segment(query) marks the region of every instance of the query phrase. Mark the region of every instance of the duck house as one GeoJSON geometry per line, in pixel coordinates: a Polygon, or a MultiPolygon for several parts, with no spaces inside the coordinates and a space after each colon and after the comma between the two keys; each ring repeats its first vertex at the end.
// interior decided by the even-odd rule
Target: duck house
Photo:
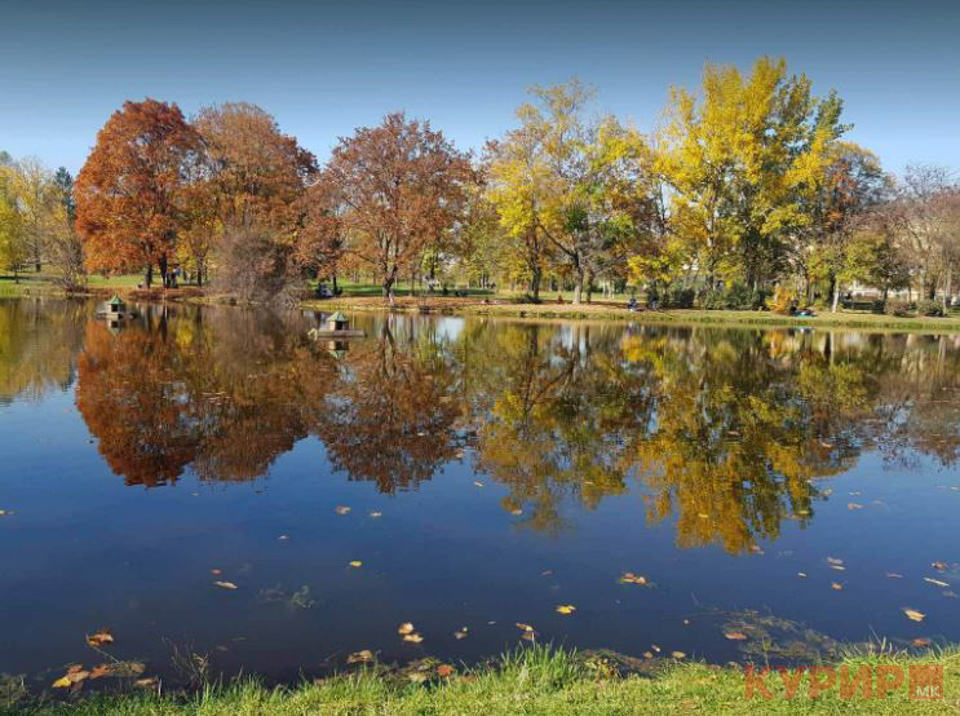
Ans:
{"type": "Polygon", "coordinates": [[[115,322],[128,318],[133,318],[136,314],[132,311],[127,311],[126,304],[119,296],[115,294],[109,300],[105,302],[97,312],[97,317],[107,319],[108,321],[115,322]]]}
{"type": "Polygon", "coordinates": [[[310,337],[314,339],[333,339],[354,338],[365,337],[365,332],[350,329],[350,321],[343,313],[337,311],[327,317],[325,323],[325,328],[313,328],[309,333],[310,337]]]}

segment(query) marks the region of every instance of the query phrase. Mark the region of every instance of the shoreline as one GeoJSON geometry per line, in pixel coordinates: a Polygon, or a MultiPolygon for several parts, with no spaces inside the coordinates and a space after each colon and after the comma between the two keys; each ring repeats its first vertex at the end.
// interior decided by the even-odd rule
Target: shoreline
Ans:
{"type": "MultiPolygon", "coordinates": [[[[940,334],[960,334],[960,314],[943,317],[899,317],[861,312],[820,313],[812,317],[783,316],[767,311],[687,309],[675,309],[628,311],[622,303],[601,300],[590,304],[522,303],[510,298],[450,297],[397,297],[392,305],[380,296],[347,296],[327,299],[303,298],[295,306],[301,310],[329,311],[419,313],[430,315],[475,316],[613,322],[644,325],[703,326],[751,328],[844,329],[889,333],[940,334]]],[[[205,288],[187,287],[176,289],[153,288],[148,290],[123,287],[89,287],[82,292],[69,293],[57,287],[33,284],[1,287],[0,298],[54,297],[59,298],[105,299],[116,293],[131,301],[190,303],[204,305],[248,305],[232,301],[228,295],[211,293],[205,288]]]]}
{"type": "Polygon", "coordinates": [[[313,713],[334,714],[586,714],[750,714],[754,713],[807,714],[860,713],[883,714],[955,713],[960,704],[960,647],[948,647],[915,652],[880,650],[852,651],[834,661],[818,663],[817,688],[809,671],[791,670],[785,680],[776,670],[756,678],[764,664],[757,666],[749,689],[745,669],[739,666],[715,666],[682,656],[644,661],[639,669],[612,652],[585,652],[536,645],[507,652],[496,661],[472,668],[425,657],[402,669],[391,669],[372,660],[354,670],[289,686],[269,687],[252,675],[228,682],[205,683],[187,691],[164,690],[161,683],[104,694],[68,693],[65,700],[0,700],[0,710],[42,716],[66,714],[146,716],[192,714],[217,715],[266,713],[282,716],[313,713]],[[941,698],[918,699],[909,695],[914,666],[934,667],[942,675],[941,698]],[[869,670],[867,693],[856,686],[845,693],[840,689],[865,667],[869,670]],[[894,672],[902,677],[896,687],[882,692],[881,680],[892,686],[894,672]],[[786,689],[790,680],[793,694],[786,689]]]}

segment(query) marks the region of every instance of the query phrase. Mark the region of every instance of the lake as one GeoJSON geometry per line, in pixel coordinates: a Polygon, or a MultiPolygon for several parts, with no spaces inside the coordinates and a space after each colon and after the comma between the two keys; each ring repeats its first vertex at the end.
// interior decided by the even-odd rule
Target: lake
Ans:
{"type": "Polygon", "coordinates": [[[820,330],[756,330],[378,314],[351,317],[368,336],[339,346],[306,337],[319,316],[228,307],[138,306],[140,316],[113,330],[96,317],[94,303],[31,299],[0,301],[0,673],[26,674],[31,684],[48,685],[68,664],[104,661],[84,637],[107,628],[115,641],[98,647],[119,659],[144,662],[147,674],[183,680],[176,654],[207,654],[211,674],[257,673],[274,682],[345,669],[349,654],[368,648],[386,662],[406,663],[429,654],[451,662],[476,662],[531,641],[665,658],[674,651],[713,662],[787,661],[834,653],[838,643],[886,639],[897,647],[960,639],[960,469],[960,336],[923,336],[820,330]],[[397,633],[409,621],[416,639],[397,633]]]}

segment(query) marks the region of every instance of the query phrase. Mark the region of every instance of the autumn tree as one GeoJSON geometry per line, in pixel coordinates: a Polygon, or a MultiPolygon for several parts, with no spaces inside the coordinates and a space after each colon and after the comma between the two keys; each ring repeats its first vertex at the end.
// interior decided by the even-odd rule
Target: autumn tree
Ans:
{"type": "Polygon", "coordinates": [[[686,264],[700,273],[710,287],[720,280],[743,282],[755,288],[775,279],[788,269],[789,241],[806,222],[802,199],[804,192],[815,186],[828,160],[828,148],[847,128],[839,122],[841,105],[834,95],[819,101],[811,93],[811,82],[804,76],[788,76],[785,62],[761,57],[746,78],[735,67],[706,65],[700,95],[678,87],[672,90],[658,167],[671,190],[671,231],[686,245],[686,264]]]}
{"type": "Polygon", "coordinates": [[[154,266],[158,268],[166,286],[171,262],[174,258],[178,236],[185,226],[182,200],[187,181],[187,168],[201,147],[195,130],[188,125],[177,105],[148,99],[143,102],[126,102],[121,110],[114,113],[97,135],[97,143],[77,177],[76,185],[77,227],[84,242],[86,265],[91,271],[118,272],[141,268],[145,273],[145,286],[151,286],[154,266]]]}
{"type": "Polygon", "coordinates": [[[326,173],[342,206],[343,231],[347,241],[345,250],[373,268],[379,277],[384,297],[392,299],[394,286],[401,273],[416,262],[427,245],[453,226],[463,206],[466,185],[473,181],[473,172],[468,155],[460,152],[438,131],[432,130],[428,122],[407,119],[402,112],[386,115],[380,126],[359,128],[352,137],[340,139],[327,165],[326,173]]]}
{"type": "Polygon", "coordinates": [[[14,176],[13,172],[9,166],[0,166],[0,268],[13,270],[15,277],[27,255],[21,216],[17,208],[16,195],[13,185],[14,176]]]}
{"type": "Polygon", "coordinates": [[[299,206],[297,202],[306,184],[316,171],[316,160],[313,154],[299,146],[295,138],[282,133],[274,117],[258,106],[246,103],[227,103],[202,109],[193,124],[203,143],[204,187],[215,201],[217,217],[224,226],[249,227],[256,224],[291,235],[297,223],[299,206]]]}
{"type": "Polygon", "coordinates": [[[305,190],[303,197],[302,226],[297,239],[295,253],[297,264],[320,276],[329,276],[336,292],[338,273],[342,266],[346,244],[343,214],[346,207],[339,199],[339,193],[328,172],[324,171],[320,173],[317,181],[305,190]]]}

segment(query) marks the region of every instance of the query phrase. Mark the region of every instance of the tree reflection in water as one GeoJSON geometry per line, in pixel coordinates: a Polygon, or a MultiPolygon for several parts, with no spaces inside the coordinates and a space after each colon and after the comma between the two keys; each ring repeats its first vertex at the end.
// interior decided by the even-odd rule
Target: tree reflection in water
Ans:
{"type": "Polygon", "coordinates": [[[756,331],[709,328],[626,328],[612,324],[527,322],[366,315],[356,321],[369,335],[338,355],[307,339],[307,317],[228,308],[151,307],[116,335],[75,305],[48,304],[31,308],[11,302],[1,306],[0,386],[7,399],[70,384],[76,372],[76,404],[110,468],[129,484],[155,486],[175,481],[189,469],[204,481],[256,480],[303,437],[319,437],[334,469],[388,492],[417,488],[455,460],[468,460],[476,473],[507,488],[502,504],[526,529],[563,530],[565,500],[591,510],[605,498],[634,490],[643,496],[648,521],[673,520],[680,546],[716,544],[735,554],[778,535],[785,520],[810,521],[825,495],[822,480],[850,468],[865,451],[878,451],[890,462],[928,457],[947,467],[960,455],[960,346],[956,337],[887,335],[832,331],[756,331]]]}

